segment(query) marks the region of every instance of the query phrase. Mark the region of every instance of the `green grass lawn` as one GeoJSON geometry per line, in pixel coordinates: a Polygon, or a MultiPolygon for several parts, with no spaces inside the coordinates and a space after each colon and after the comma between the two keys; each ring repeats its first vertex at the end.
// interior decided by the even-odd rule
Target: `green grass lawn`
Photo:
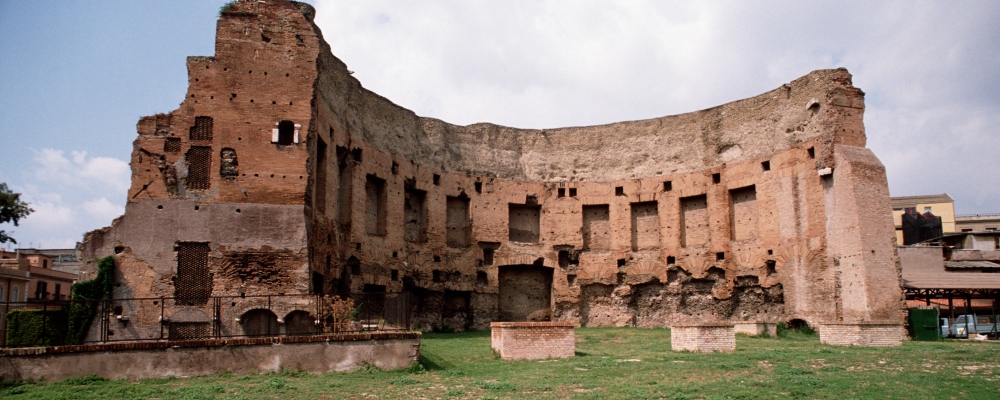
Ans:
{"type": "Polygon", "coordinates": [[[290,372],[243,376],[223,374],[197,378],[130,381],[109,381],[99,378],[77,378],[59,382],[5,383],[0,386],[0,397],[19,398],[128,399],[135,398],[184,399],[259,399],[369,398],[602,398],[735,399],[806,398],[866,399],[885,398],[914,399],[1000,399],[1000,343],[944,341],[932,342],[905,342],[902,347],[883,349],[835,347],[819,344],[818,336],[793,333],[781,338],[737,338],[737,352],[723,354],[677,353],[670,350],[669,329],[581,328],[576,330],[577,356],[569,359],[509,362],[498,359],[491,351],[488,332],[426,334],[422,341],[422,365],[401,372],[366,369],[350,373],[309,374],[290,372]]]}

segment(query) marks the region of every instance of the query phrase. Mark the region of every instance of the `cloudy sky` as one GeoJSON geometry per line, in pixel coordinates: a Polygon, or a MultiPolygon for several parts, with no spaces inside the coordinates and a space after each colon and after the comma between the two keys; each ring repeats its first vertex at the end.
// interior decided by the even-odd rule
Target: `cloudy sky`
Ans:
{"type": "MultiPolygon", "coordinates": [[[[892,196],[949,193],[959,214],[1000,212],[1000,30],[1000,2],[990,1],[529,1],[315,1],[317,21],[335,54],[347,64],[364,86],[421,115],[461,124],[484,122],[527,128],[589,125],[690,112],[766,92],[816,69],[846,67],[854,74],[854,85],[866,91],[868,145],[887,167],[892,196]]],[[[213,54],[215,20],[223,0],[37,2],[0,0],[0,175],[0,180],[22,194],[36,211],[18,226],[3,225],[23,246],[72,247],[86,231],[105,226],[123,212],[130,173],[128,163],[138,117],[177,109],[186,89],[185,56],[213,54]]]]}

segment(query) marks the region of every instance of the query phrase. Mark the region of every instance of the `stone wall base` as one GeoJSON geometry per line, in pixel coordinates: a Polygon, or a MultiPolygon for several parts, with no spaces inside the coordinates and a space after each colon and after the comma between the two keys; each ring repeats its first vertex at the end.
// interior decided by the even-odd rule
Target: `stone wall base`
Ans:
{"type": "Polygon", "coordinates": [[[735,334],[744,334],[750,336],[762,336],[777,337],[777,324],[773,323],[755,322],[736,322],[734,324],[735,334]]]}
{"type": "Polygon", "coordinates": [[[700,324],[698,325],[677,325],[671,326],[671,347],[673,351],[686,351],[705,352],[728,351],[735,351],[736,347],[735,338],[735,328],[733,324],[700,324]]]}
{"type": "Polygon", "coordinates": [[[571,322],[492,322],[491,327],[491,346],[505,360],[543,359],[550,358],[563,358],[575,356],[575,324],[571,322]]]}
{"type": "Polygon", "coordinates": [[[367,364],[383,369],[405,368],[419,361],[420,332],[379,332],[332,335],[255,338],[162,342],[139,342],[34,348],[0,349],[0,381],[35,380],[56,381],[72,377],[95,375],[110,379],[140,379],[208,375],[224,371],[240,374],[275,372],[284,369],[320,373],[352,370],[367,364]]]}
{"type": "Polygon", "coordinates": [[[844,346],[883,347],[893,347],[902,345],[904,327],[898,323],[876,323],[869,322],[865,323],[819,323],[819,330],[820,341],[824,344],[844,346]]]}

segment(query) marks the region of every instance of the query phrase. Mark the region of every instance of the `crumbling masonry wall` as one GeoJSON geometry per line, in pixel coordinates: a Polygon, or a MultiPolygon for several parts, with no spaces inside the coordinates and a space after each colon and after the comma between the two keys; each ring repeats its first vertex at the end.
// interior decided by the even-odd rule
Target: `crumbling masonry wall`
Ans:
{"type": "Polygon", "coordinates": [[[189,92],[178,111],[141,119],[132,161],[133,177],[126,214],[109,228],[91,233],[81,246],[95,256],[121,249],[135,258],[123,275],[122,295],[154,296],[174,294],[177,243],[208,242],[212,294],[236,294],[245,292],[334,293],[382,290],[410,292],[414,297],[411,314],[418,328],[486,329],[491,321],[552,319],[594,326],[665,326],[680,322],[774,321],[798,318],[814,324],[827,321],[901,320],[901,296],[884,168],[865,146],[863,92],[851,85],[851,75],[844,69],[816,71],[759,96],[692,113],[597,126],[534,130],[483,124],[460,126],[419,116],[362,87],[324,42],[308,5],[278,0],[265,3],[240,1],[220,16],[215,57],[189,57],[189,92]],[[258,266],[226,263],[232,251],[284,255],[274,272],[244,271],[258,266]],[[503,287],[532,289],[517,294],[503,287]],[[197,215],[212,215],[211,224],[197,215]]]}

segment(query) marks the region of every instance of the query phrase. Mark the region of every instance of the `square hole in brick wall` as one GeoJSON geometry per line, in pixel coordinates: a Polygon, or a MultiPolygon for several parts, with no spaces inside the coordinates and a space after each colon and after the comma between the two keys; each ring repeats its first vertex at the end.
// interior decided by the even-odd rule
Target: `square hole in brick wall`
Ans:
{"type": "Polygon", "coordinates": [[[494,264],[494,258],[495,252],[500,246],[500,242],[479,242],[479,246],[482,251],[482,265],[486,266],[490,266],[494,264]]]}
{"type": "Polygon", "coordinates": [[[561,198],[566,196],[566,189],[564,188],[558,188],[557,191],[557,197],[561,198]]]}
{"type": "Polygon", "coordinates": [[[540,206],[528,204],[516,204],[510,203],[508,216],[509,240],[513,242],[530,243],[536,243],[539,241],[540,227],[540,206]]]}
{"type": "Polygon", "coordinates": [[[575,188],[569,188],[569,196],[572,197],[576,197],[577,195],[577,189],[575,188]]]}
{"type": "Polygon", "coordinates": [[[672,181],[664,181],[663,184],[663,190],[664,192],[671,191],[672,189],[672,181]]]}
{"type": "Polygon", "coordinates": [[[440,178],[441,178],[439,174],[433,174],[432,178],[434,186],[435,185],[440,185],[440,178]]]}
{"type": "Polygon", "coordinates": [[[625,196],[624,189],[622,186],[617,186],[616,188],[615,186],[615,195],[618,196],[625,196]]]}
{"type": "Polygon", "coordinates": [[[808,157],[811,158],[815,158],[815,151],[814,147],[810,147],[807,149],[808,157]]]}
{"type": "Polygon", "coordinates": [[[476,193],[481,194],[482,192],[482,182],[475,182],[474,184],[474,188],[476,193]]]}
{"type": "Polygon", "coordinates": [[[719,173],[713,173],[712,176],[712,180],[714,184],[718,184],[721,183],[721,174],[719,173]]]}
{"type": "Polygon", "coordinates": [[[169,137],[165,139],[164,146],[164,152],[172,153],[176,153],[180,151],[181,146],[181,142],[180,138],[174,137],[169,137]]]}
{"type": "Polygon", "coordinates": [[[765,161],[761,162],[761,166],[763,171],[769,171],[771,167],[770,164],[769,160],[767,161],[765,161]]]}
{"type": "Polygon", "coordinates": [[[717,252],[716,255],[716,260],[719,261],[725,260],[725,253],[723,252],[717,252]]]}

